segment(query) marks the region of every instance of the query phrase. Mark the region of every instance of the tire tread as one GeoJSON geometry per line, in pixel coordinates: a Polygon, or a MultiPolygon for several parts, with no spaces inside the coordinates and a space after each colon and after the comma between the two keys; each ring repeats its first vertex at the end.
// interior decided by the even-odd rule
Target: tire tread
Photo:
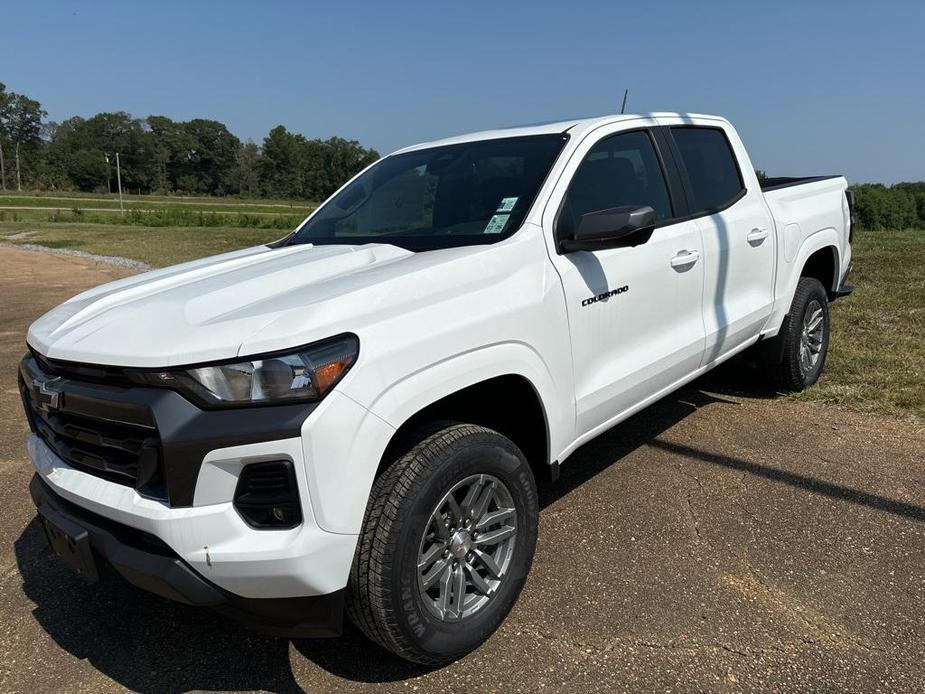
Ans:
{"type": "MultiPolygon", "coordinates": [[[[801,276],[788,313],[785,317],[776,339],[783,341],[782,360],[766,360],[765,368],[768,379],[778,389],[788,392],[799,392],[808,387],[800,368],[798,355],[801,336],[801,319],[806,306],[815,295],[827,303],[828,299],[824,288],[817,278],[801,276]]],[[[825,352],[822,356],[824,367],[825,352]]]]}
{"type": "Polygon", "coordinates": [[[395,525],[400,522],[400,504],[440,463],[444,452],[462,439],[473,436],[499,437],[497,433],[484,427],[470,424],[452,424],[425,438],[390,465],[375,481],[372,488],[349,578],[346,606],[348,617],[368,638],[400,656],[418,663],[433,665],[443,663],[445,659],[433,658],[421,653],[405,636],[386,602],[392,569],[395,565],[394,549],[389,540],[395,525]]]}

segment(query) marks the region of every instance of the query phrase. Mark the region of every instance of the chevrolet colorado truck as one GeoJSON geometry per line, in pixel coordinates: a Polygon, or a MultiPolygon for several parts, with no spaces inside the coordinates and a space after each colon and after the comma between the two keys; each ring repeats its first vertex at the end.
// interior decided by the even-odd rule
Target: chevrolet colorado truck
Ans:
{"type": "Polygon", "coordinates": [[[36,472],[29,488],[51,547],[89,582],[113,569],[134,585],[168,598],[222,611],[282,636],[338,635],[345,612],[368,637],[407,659],[435,665],[460,657],[488,638],[515,604],[531,565],[539,526],[536,477],[553,477],[582,444],[741,351],[751,348],[781,389],[801,390],[820,378],[830,337],[830,301],[850,291],[852,199],[841,176],[759,180],[735,129],[722,117],[656,113],[604,117],[484,132],[408,147],[382,159],[351,179],[286,239],[131,277],[86,291],[45,314],[30,327],[18,382],[31,430],[26,446],[36,472]]]}

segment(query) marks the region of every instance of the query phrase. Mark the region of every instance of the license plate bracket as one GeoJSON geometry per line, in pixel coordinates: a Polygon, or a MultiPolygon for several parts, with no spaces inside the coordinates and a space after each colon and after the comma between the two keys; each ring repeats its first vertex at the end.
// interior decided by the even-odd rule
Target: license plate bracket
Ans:
{"type": "Polygon", "coordinates": [[[85,580],[91,583],[98,581],[99,575],[90,544],[89,535],[86,529],[45,505],[38,509],[38,515],[51,548],[65,563],[72,570],[85,580]]]}

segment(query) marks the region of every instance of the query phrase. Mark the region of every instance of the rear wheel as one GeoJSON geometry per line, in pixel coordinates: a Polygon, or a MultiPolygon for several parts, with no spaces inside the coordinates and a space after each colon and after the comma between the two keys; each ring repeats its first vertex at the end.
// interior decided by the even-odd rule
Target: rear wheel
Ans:
{"type": "Polygon", "coordinates": [[[821,374],[826,359],[830,330],[830,320],[828,296],[822,284],[815,278],[803,277],[799,281],[790,310],[783,323],[779,334],[764,352],[769,374],[777,386],[787,391],[800,391],[814,384],[821,374]]]}
{"type": "Polygon", "coordinates": [[[440,664],[459,658],[485,641],[502,622],[519,595],[532,562],[535,545],[538,513],[536,487],[530,467],[519,449],[510,440],[484,427],[455,423],[427,437],[390,465],[374,484],[350,576],[347,608],[351,619],[368,637],[407,659],[426,664],[440,664]]]}

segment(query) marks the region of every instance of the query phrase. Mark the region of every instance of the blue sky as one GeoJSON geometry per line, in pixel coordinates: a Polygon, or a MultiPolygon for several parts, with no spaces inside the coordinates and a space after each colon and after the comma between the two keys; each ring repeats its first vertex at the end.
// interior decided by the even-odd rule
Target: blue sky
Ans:
{"type": "Polygon", "coordinates": [[[757,166],[774,175],[845,173],[853,181],[925,180],[925,1],[685,2],[478,2],[335,2],[130,2],[33,0],[3,6],[0,48],[0,81],[41,101],[52,119],[123,109],[139,117],[159,113],[177,119],[218,118],[240,137],[259,141],[270,128],[280,123],[310,137],[346,136],[385,152],[413,142],[485,128],[618,111],[624,87],[630,90],[628,111],[678,110],[722,114],[736,123],[757,166]]]}

